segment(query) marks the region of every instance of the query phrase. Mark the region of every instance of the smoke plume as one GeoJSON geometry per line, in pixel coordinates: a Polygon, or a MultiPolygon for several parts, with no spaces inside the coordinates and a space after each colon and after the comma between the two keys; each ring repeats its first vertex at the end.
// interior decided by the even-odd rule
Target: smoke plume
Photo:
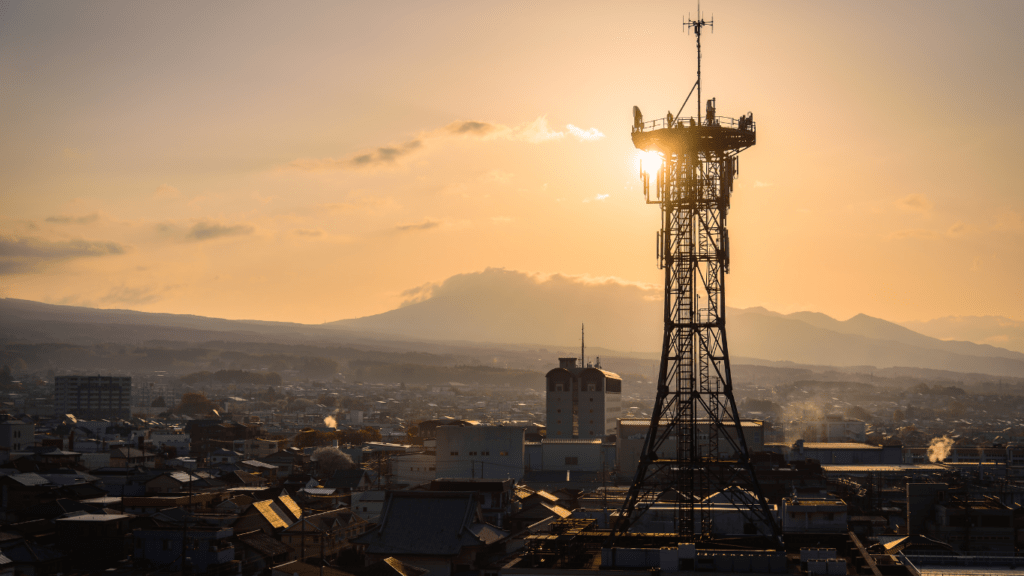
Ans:
{"type": "Polygon", "coordinates": [[[337,422],[332,416],[328,416],[324,418],[324,422],[326,426],[331,427],[329,428],[337,429],[337,422]]]}
{"type": "Polygon", "coordinates": [[[954,444],[953,440],[946,436],[939,438],[935,438],[931,440],[928,449],[928,457],[930,462],[934,463],[943,461],[948,457],[954,444]]]}

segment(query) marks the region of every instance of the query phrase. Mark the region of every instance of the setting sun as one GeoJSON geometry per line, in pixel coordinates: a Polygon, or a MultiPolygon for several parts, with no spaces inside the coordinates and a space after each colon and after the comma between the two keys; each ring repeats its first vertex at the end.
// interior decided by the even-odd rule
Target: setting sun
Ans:
{"type": "Polygon", "coordinates": [[[655,175],[662,165],[662,158],[659,153],[651,151],[638,151],[637,154],[638,170],[642,171],[650,175],[655,175]]]}

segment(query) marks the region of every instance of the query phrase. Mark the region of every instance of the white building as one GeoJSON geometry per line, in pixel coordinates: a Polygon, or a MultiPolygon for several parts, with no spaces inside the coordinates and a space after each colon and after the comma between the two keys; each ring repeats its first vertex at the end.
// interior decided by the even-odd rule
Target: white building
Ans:
{"type": "Polygon", "coordinates": [[[391,482],[413,486],[426,483],[436,478],[436,458],[435,454],[417,453],[413,454],[397,455],[390,458],[390,468],[391,482]]]}
{"type": "Polygon", "coordinates": [[[615,433],[616,421],[621,413],[621,378],[616,374],[602,370],[599,366],[579,366],[576,358],[559,358],[560,366],[548,372],[546,376],[547,439],[600,438],[615,433]]]}
{"type": "Polygon", "coordinates": [[[525,429],[521,427],[487,426],[438,426],[436,433],[436,477],[447,478],[493,478],[497,479],[512,478],[520,481],[524,474],[525,429]]]}
{"type": "Polygon", "coordinates": [[[35,424],[29,420],[24,421],[8,415],[0,415],[0,451],[0,461],[8,461],[11,451],[20,451],[30,446],[34,445],[34,438],[35,424]]]}
{"type": "Polygon", "coordinates": [[[189,454],[190,446],[190,434],[176,429],[161,429],[150,431],[148,440],[155,450],[162,450],[168,447],[173,447],[178,455],[185,455],[189,454]]]}

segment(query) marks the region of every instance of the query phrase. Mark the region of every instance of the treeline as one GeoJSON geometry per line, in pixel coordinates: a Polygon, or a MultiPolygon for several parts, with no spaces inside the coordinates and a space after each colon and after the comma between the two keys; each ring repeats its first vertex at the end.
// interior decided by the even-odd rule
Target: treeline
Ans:
{"type": "Polygon", "coordinates": [[[357,360],[348,362],[348,381],[383,382],[398,382],[433,385],[454,382],[492,386],[516,385],[534,389],[542,389],[544,385],[544,374],[536,371],[500,368],[480,365],[433,366],[417,364],[380,362],[376,361],[357,360]]]}
{"type": "Polygon", "coordinates": [[[282,383],[282,377],[277,372],[256,372],[240,370],[219,370],[215,372],[202,371],[189,374],[180,378],[182,383],[192,385],[203,382],[215,382],[225,384],[247,384],[264,386],[276,386],[282,383]]]}

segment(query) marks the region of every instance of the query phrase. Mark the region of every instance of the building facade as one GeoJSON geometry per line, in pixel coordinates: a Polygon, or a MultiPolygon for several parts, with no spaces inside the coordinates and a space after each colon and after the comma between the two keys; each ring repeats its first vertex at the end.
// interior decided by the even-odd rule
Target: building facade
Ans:
{"type": "Polygon", "coordinates": [[[621,378],[616,374],[602,370],[599,365],[584,367],[578,364],[576,358],[559,358],[559,367],[547,372],[546,382],[547,438],[552,440],[573,438],[598,439],[616,433],[616,422],[621,413],[621,378]]]}
{"type": "Polygon", "coordinates": [[[521,481],[524,473],[525,429],[520,427],[486,426],[438,426],[437,431],[436,460],[436,478],[486,478],[499,479],[510,478],[521,481]]]}
{"type": "Polygon", "coordinates": [[[72,375],[54,377],[55,405],[58,414],[74,414],[77,418],[90,419],[117,418],[124,419],[131,418],[131,377],[115,376],[86,376],[72,375]]]}

